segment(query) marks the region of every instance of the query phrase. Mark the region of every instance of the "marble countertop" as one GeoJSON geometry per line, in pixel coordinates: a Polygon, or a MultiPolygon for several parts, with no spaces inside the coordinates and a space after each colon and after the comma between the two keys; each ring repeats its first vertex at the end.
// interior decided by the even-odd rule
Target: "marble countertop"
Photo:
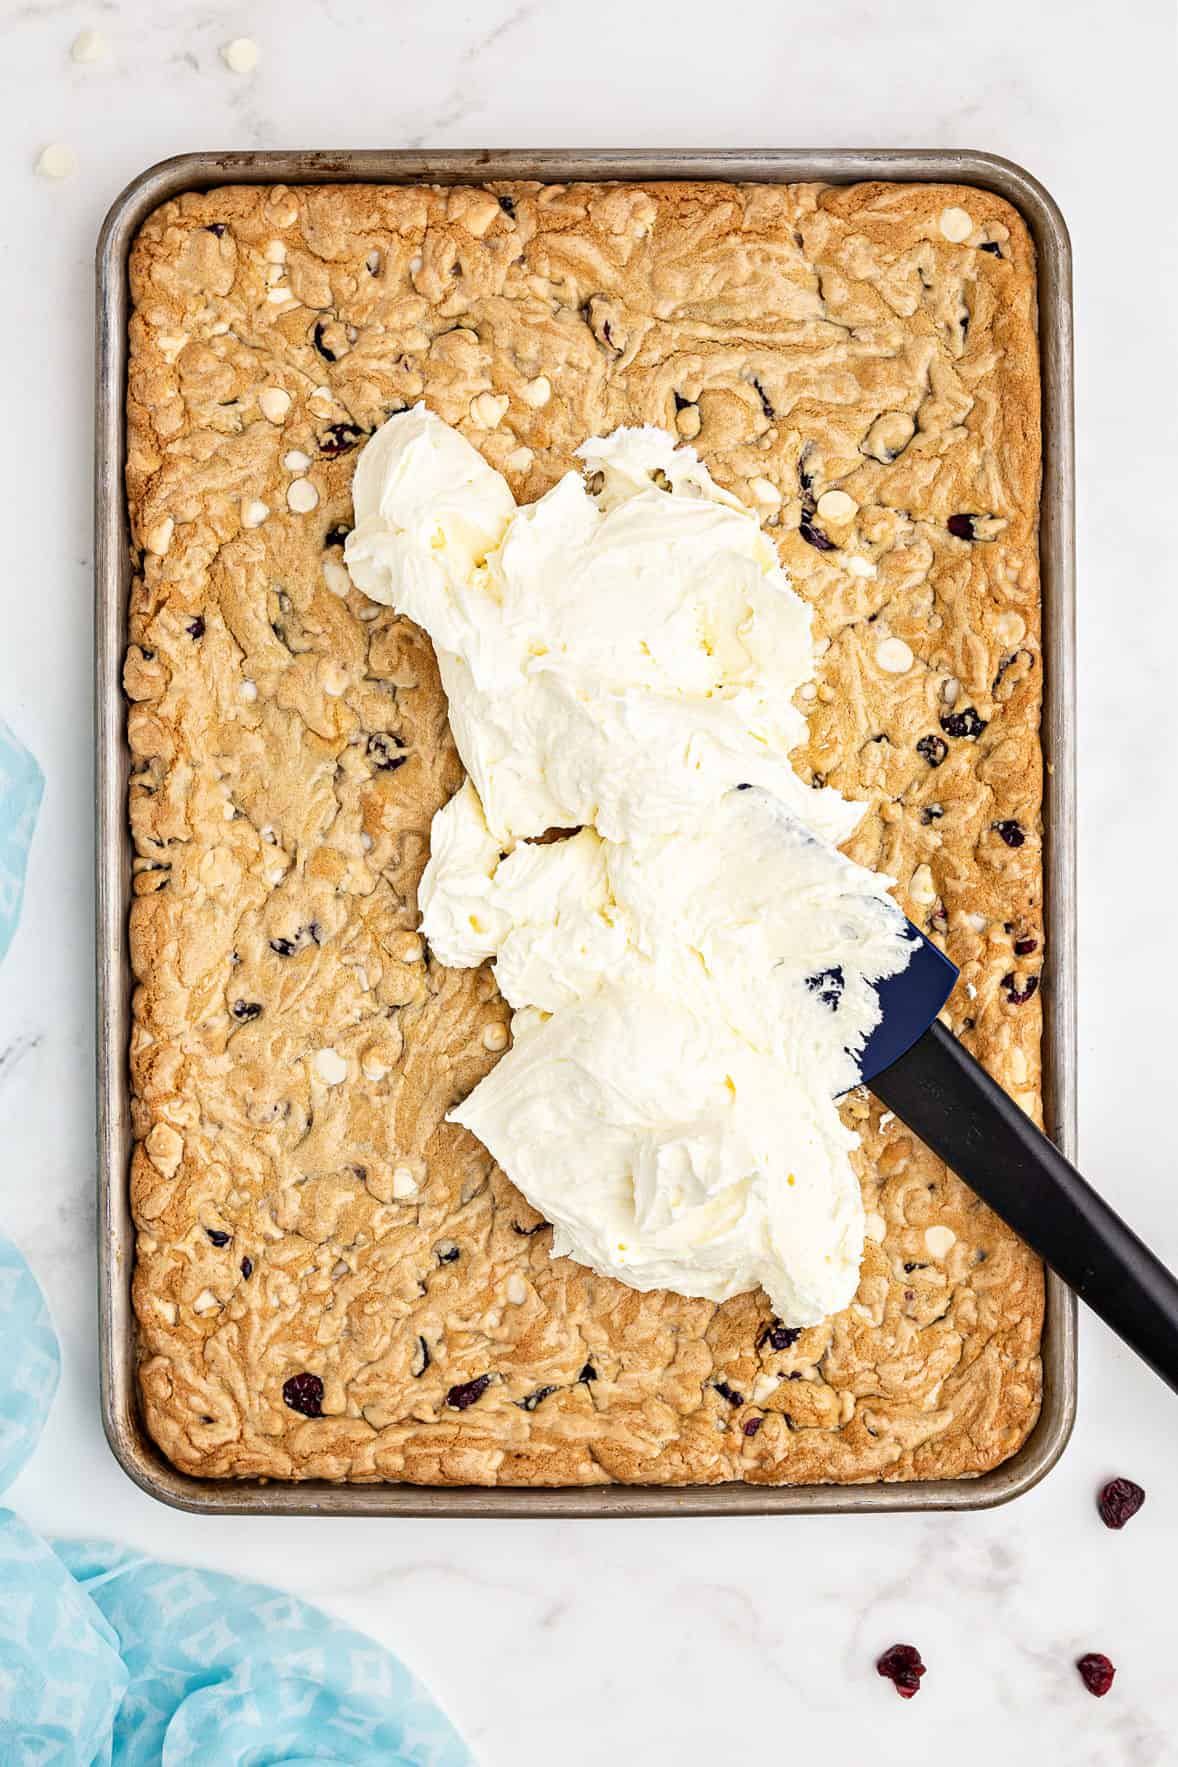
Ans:
{"type": "Polygon", "coordinates": [[[0,978],[0,1221],[25,1249],[47,1292],[64,1345],[63,1385],[41,1448],[7,1500],[42,1531],[108,1533],[154,1553],[273,1580],[320,1604],[393,1647],[431,1684],[490,1767],[585,1767],[602,1759],[688,1767],[749,1755],[842,1762],[1158,1764],[1175,1760],[1178,1723],[1171,1588],[1178,1559],[1178,1402],[1092,1319],[1082,1321],[1080,1421],[1061,1465],[1015,1505],[981,1515],[578,1523],[200,1519],[166,1510],[135,1489],[111,1459],[98,1422],[94,1285],[90,476],[93,242],[107,205],[132,174],[166,155],[203,146],[972,146],[1014,157],[1046,182],[1068,217],[1076,253],[1079,440],[1081,1163],[1162,1254],[1178,1265],[1170,1140],[1155,1127],[1171,1082],[1168,989],[1149,985],[1178,966],[1166,875],[1178,852],[1166,782],[1178,776],[1171,656],[1178,638],[1167,544],[1174,455],[1173,19],[1165,0],[1136,0],[1112,65],[1105,4],[992,0],[983,12],[923,0],[892,8],[842,0],[805,10],[767,0],[645,8],[622,0],[472,0],[463,7],[357,0],[155,2],[11,0],[0,19],[0,53],[10,79],[0,124],[5,170],[3,474],[9,553],[0,594],[0,710],[42,762],[48,780],[22,927],[0,978]],[[919,1699],[904,1704],[873,1671],[874,1657],[897,1638],[918,1644],[929,1667],[919,1699]],[[1121,1535],[1105,1531],[1094,1513],[1094,1489],[1118,1471],[1148,1487],[1146,1509],[1121,1535]],[[1109,1697],[1094,1703],[1071,1665],[1087,1649],[1107,1651],[1120,1670],[1109,1697]],[[78,169],[59,183],[34,174],[36,156],[52,140],[73,148],[78,169]],[[253,74],[231,73],[218,49],[245,34],[261,49],[253,74]],[[69,45],[85,26],[103,33],[110,59],[77,66],[69,45]]]}

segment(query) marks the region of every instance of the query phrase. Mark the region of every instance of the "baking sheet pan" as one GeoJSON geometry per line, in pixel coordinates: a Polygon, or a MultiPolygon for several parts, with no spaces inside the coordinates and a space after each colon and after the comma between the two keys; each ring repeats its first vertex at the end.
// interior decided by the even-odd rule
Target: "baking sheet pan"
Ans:
{"type": "Polygon", "coordinates": [[[123,483],[129,307],[127,257],[138,228],[156,207],[183,191],[232,184],[352,182],[452,184],[517,179],[551,182],[669,179],[847,183],[869,180],[960,183],[991,189],[1020,209],[1037,246],[1043,414],[1043,482],[1040,539],[1044,620],[1044,682],[1046,965],[1043,976],[1045,1109],[1048,1131],[1068,1157],[1075,1158],[1074,456],[1071,259],[1067,229],[1052,196],[1019,165],[982,152],[929,150],[595,151],[489,150],[190,153],[143,172],[118,196],[101,230],[97,254],[96,373],[96,796],[98,1261],[101,1398],[104,1426],[117,1461],[142,1489],[164,1502],[195,1513],[530,1517],[660,1516],[966,1510],[994,1506],[1027,1491],[1049,1471],[1065,1447],[1076,1413],[1076,1301],[1049,1271],[1042,1350],[1044,1378],[1042,1413],[1026,1443],[1012,1459],[976,1479],[771,1487],[739,1484],[687,1487],[469,1488],[196,1479],[171,1467],[146,1433],[138,1407],[131,1283],[134,1242],[128,1179],[131,1149],[129,1070],[131,850],[127,816],[128,757],[121,675],[132,567],[123,483]]]}

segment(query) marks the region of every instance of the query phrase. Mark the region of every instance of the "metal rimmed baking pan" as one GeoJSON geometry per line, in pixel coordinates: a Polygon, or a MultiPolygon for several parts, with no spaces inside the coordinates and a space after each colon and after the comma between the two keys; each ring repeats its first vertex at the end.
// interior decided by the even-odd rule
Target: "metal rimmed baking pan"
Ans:
{"type": "Polygon", "coordinates": [[[1068,233],[1055,201],[1033,177],[1008,160],[973,151],[807,150],[727,151],[365,151],[196,153],[167,160],[140,175],[117,197],[98,242],[96,460],[97,1048],[98,1222],[101,1396],[105,1430],[118,1462],[140,1487],[163,1502],[198,1513],[562,1517],[819,1513],[984,1508],[1009,1500],[1036,1485],[1063,1452],[1075,1418],[1077,1301],[1063,1283],[1048,1271],[1042,1352],[1044,1381],[1041,1415],[1026,1442],[1010,1460],[978,1478],[851,1485],[543,1488],[461,1488],[192,1478],[170,1466],[147,1434],[138,1407],[131,1283],[134,1242],[128,1179],[131,1149],[129,1070],[131,849],[127,813],[128,758],[121,674],[132,567],[123,483],[129,303],[127,257],[138,228],[155,208],[183,191],[232,184],[351,182],[450,184],[519,179],[549,182],[696,180],[851,183],[867,180],[958,183],[992,190],[1020,210],[1036,245],[1042,382],[1043,476],[1040,536],[1044,628],[1045,879],[1048,957],[1043,976],[1045,1109],[1048,1132],[1070,1159],[1075,1157],[1074,456],[1071,261],[1068,233]]]}

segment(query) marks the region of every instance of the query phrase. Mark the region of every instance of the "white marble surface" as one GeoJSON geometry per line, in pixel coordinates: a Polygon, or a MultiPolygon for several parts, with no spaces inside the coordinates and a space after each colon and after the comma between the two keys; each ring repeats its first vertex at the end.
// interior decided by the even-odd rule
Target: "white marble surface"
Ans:
{"type": "Polygon", "coordinates": [[[97,1418],[93,1257],[90,619],[91,257],[100,218],[123,183],[148,163],[190,147],[384,145],[973,145],[1010,155],[1041,176],[1063,206],[1076,245],[1080,496],[1081,1124],[1083,1163],[1173,1264],[1178,1262],[1171,1138],[1155,1126],[1173,1077],[1167,978],[1178,956],[1171,908],[1178,731],[1172,686],[1178,607],[1173,591],[1174,340],[1173,25],[1167,0],[1128,0],[1114,32],[1106,0],[991,0],[985,8],[840,0],[644,7],[633,0],[265,2],[10,0],[0,11],[4,388],[3,485],[8,545],[0,598],[0,710],[41,758],[49,780],[23,926],[0,978],[0,1219],[25,1247],[48,1293],[64,1343],[65,1374],[48,1433],[10,1501],[44,1531],[103,1531],[161,1553],[285,1584],[388,1642],[430,1680],[486,1762],[502,1767],[804,1758],[815,1762],[1157,1764],[1178,1760],[1172,1588],[1178,1555],[1178,1403],[1094,1322],[1083,1322],[1080,1424],[1060,1468],[1016,1506],[979,1516],[574,1524],[202,1520],[170,1512],[138,1493],[110,1459],[97,1418]],[[919,1644],[930,1667],[919,1699],[904,1705],[872,1670],[875,1655],[898,1638],[919,1644]],[[1092,1492],[1114,1470],[1148,1486],[1148,1506],[1121,1536],[1098,1524],[1092,1492]],[[1079,1686],[1071,1661],[1083,1649],[1105,1649],[1121,1669],[1112,1694],[1097,1704],[1079,1686]],[[74,147],[79,170],[62,185],[34,176],[34,158],[51,139],[74,147]],[[218,47],[240,33],[256,38],[262,59],[250,77],[226,71],[218,47]],[[101,29],[112,51],[105,65],[71,65],[70,41],[85,26],[101,29]]]}

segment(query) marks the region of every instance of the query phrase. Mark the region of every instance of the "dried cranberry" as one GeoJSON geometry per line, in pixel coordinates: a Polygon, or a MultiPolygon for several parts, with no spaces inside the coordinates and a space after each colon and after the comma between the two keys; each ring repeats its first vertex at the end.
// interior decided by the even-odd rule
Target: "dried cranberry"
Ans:
{"type": "Polygon", "coordinates": [[[1013,952],[1019,956],[1026,956],[1031,954],[1039,947],[1036,937],[1024,936],[1013,940],[1013,952]]]}
{"type": "Polygon", "coordinates": [[[987,721],[982,719],[972,706],[960,712],[948,713],[940,718],[941,726],[948,736],[955,738],[976,738],[982,734],[987,727],[987,721]]]}
{"type": "Polygon", "coordinates": [[[909,1644],[895,1644],[882,1654],[876,1664],[878,1675],[892,1681],[901,1698],[909,1699],[919,1691],[920,1680],[925,1673],[926,1668],[917,1649],[909,1644]]]}
{"type": "Polygon", "coordinates": [[[910,1261],[904,1263],[903,1268],[906,1274],[910,1274],[918,1270],[926,1268],[926,1264],[919,1262],[910,1261]]]}
{"type": "Polygon", "coordinates": [[[242,1259],[240,1268],[243,1278],[249,1279],[253,1271],[253,1264],[251,1259],[247,1256],[242,1259]]]}
{"type": "Polygon", "coordinates": [[[677,413],[690,407],[693,402],[675,391],[673,392],[674,408],[677,413]]]}
{"type": "Polygon", "coordinates": [[[738,1406],[743,1403],[743,1396],[724,1381],[713,1383],[716,1392],[731,1406],[738,1406]]]}
{"type": "Polygon", "coordinates": [[[1117,1477],[1106,1484],[1099,1494],[1098,1507],[1101,1518],[1107,1527],[1118,1530],[1139,1511],[1145,1500],[1144,1488],[1124,1477],[1117,1477]]]}
{"type": "Polygon", "coordinates": [[[414,1378],[421,1378],[430,1367],[432,1359],[428,1343],[424,1336],[419,1335],[417,1339],[417,1351],[410,1371],[414,1378]]]}
{"type": "Polygon", "coordinates": [[[922,738],[916,744],[916,750],[926,761],[931,768],[937,768],[942,765],[948,754],[948,746],[942,738],[930,733],[922,738]]]}
{"type": "Polygon", "coordinates": [[[557,1390],[556,1385],[544,1385],[526,1396],[521,1400],[516,1402],[517,1406],[527,1412],[532,1412],[549,1396],[557,1390]]]}
{"type": "Polygon", "coordinates": [[[543,1230],[549,1223],[541,1221],[530,1227],[523,1227],[517,1221],[513,1221],[512,1226],[515,1233],[521,1236],[529,1237],[543,1230]]]}
{"type": "Polygon", "coordinates": [[[947,527],[950,534],[964,541],[971,541],[975,540],[974,523],[974,517],[969,514],[954,514],[948,518],[947,527]]]}
{"type": "Polygon", "coordinates": [[[1023,829],[1017,821],[1012,819],[1007,819],[993,823],[991,827],[1009,847],[1016,849],[1025,844],[1026,835],[1023,829]]]}
{"type": "Polygon", "coordinates": [[[777,1351],[782,1351],[792,1346],[801,1335],[801,1328],[787,1327],[775,1320],[764,1328],[758,1340],[758,1347],[768,1346],[777,1351]]]}
{"type": "Polygon", "coordinates": [[[755,1416],[746,1420],[743,1426],[743,1434],[747,1437],[751,1438],[757,1433],[764,1419],[760,1416],[755,1416]]]}
{"type": "Polygon", "coordinates": [[[1086,1653],[1077,1662],[1076,1666],[1087,1690],[1096,1697],[1102,1697],[1111,1689],[1116,1671],[1114,1666],[1105,1653],[1086,1653]]]}
{"type": "Polygon", "coordinates": [[[402,746],[397,738],[387,733],[375,733],[368,738],[367,753],[377,771],[394,771],[405,763],[406,755],[400,751],[402,746]]]}
{"type": "Polygon", "coordinates": [[[458,1260],[461,1255],[460,1249],[453,1241],[442,1241],[435,1249],[439,1264],[449,1264],[458,1260]]]}
{"type": "Polygon", "coordinates": [[[325,548],[329,549],[335,546],[343,546],[351,530],[337,524],[327,531],[324,541],[325,548]]]}
{"type": "Polygon", "coordinates": [[[585,1384],[596,1381],[599,1377],[597,1372],[591,1363],[586,1363],[582,1368],[578,1377],[577,1384],[585,1384]]]}
{"type": "Polygon", "coordinates": [[[923,826],[929,826],[936,820],[942,818],[944,813],[941,805],[935,804],[921,808],[919,819],[923,826]]]}
{"type": "Polygon", "coordinates": [[[270,949],[283,958],[293,955],[297,948],[294,941],[282,938],[269,941],[270,949]]]}
{"type": "Polygon", "coordinates": [[[991,241],[986,241],[979,245],[978,249],[1001,258],[1003,254],[998,243],[991,241]]]}
{"type": "Polygon", "coordinates": [[[324,359],[333,363],[339,360],[323,341],[323,337],[328,321],[321,319],[315,323],[313,334],[313,340],[316,349],[324,359]]]}
{"type": "Polygon", "coordinates": [[[934,933],[945,934],[948,928],[948,920],[947,913],[942,902],[938,901],[929,915],[927,923],[927,930],[934,933]]]}
{"type": "Polygon", "coordinates": [[[320,1376],[310,1372],[303,1372],[288,1378],[282,1387],[283,1399],[287,1406],[307,1417],[314,1418],[322,1416],[322,1402],[324,1394],[324,1384],[320,1376]]]}
{"type": "Polygon", "coordinates": [[[481,1398],[490,1383],[490,1374],[483,1374],[465,1383],[451,1387],[446,1396],[446,1404],[456,1410],[465,1410],[481,1398]]]}
{"type": "Polygon", "coordinates": [[[226,224],[218,222],[207,225],[205,229],[214,235],[219,238],[226,232],[226,224]]]}
{"type": "Polygon", "coordinates": [[[498,198],[499,205],[504,212],[510,217],[514,217],[516,211],[514,199],[509,195],[500,195],[498,198]]]}
{"type": "Polygon", "coordinates": [[[319,440],[320,452],[330,457],[338,456],[356,447],[365,435],[364,431],[354,424],[341,422],[330,425],[319,440]]]}
{"type": "Polygon", "coordinates": [[[1039,976],[1031,975],[1026,978],[1024,985],[1020,990],[1015,974],[1011,973],[1003,978],[1001,985],[1006,993],[1009,1001],[1012,1005],[1020,1005],[1029,1000],[1037,991],[1039,983],[1039,976]]]}
{"type": "Polygon", "coordinates": [[[817,527],[810,521],[809,516],[804,514],[799,525],[799,533],[806,542],[819,551],[828,552],[835,550],[835,543],[829,539],[821,529],[817,527]]]}
{"type": "Polygon", "coordinates": [[[206,624],[203,616],[198,615],[194,619],[187,623],[186,630],[189,636],[195,640],[199,639],[205,634],[206,624]]]}
{"type": "Polygon", "coordinates": [[[751,382],[758,395],[765,417],[772,422],[776,417],[776,412],[761,382],[755,376],[751,382]]]}
{"type": "Polygon", "coordinates": [[[261,1015],[263,1009],[261,1004],[256,1002],[250,1002],[240,999],[233,1003],[231,1010],[234,1018],[242,1022],[246,1022],[254,1019],[261,1015]]]}
{"type": "Polygon", "coordinates": [[[822,1003],[832,1009],[838,1008],[845,986],[845,976],[841,966],[835,966],[829,969],[807,977],[804,984],[810,991],[816,993],[822,1003]]]}
{"type": "Polygon", "coordinates": [[[222,1230],[206,1228],[206,1234],[213,1245],[220,1248],[228,1244],[231,1238],[230,1234],[222,1230]]]}

